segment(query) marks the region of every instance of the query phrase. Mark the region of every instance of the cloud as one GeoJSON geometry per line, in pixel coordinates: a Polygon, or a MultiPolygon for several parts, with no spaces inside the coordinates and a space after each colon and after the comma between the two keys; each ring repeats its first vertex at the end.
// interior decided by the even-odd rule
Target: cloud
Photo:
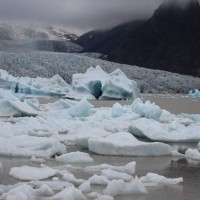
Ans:
{"type": "Polygon", "coordinates": [[[76,27],[84,29],[101,28],[106,28],[133,19],[149,18],[152,15],[154,10],[158,7],[162,0],[0,0],[0,19],[19,19],[34,20],[39,22],[43,22],[51,24],[62,24],[67,26],[76,27]]]}

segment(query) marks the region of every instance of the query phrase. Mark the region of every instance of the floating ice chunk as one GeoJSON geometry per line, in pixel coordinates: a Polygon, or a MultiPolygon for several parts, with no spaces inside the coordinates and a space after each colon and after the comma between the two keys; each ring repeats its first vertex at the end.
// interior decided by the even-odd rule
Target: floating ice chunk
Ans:
{"type": "Polygon", "coordinates": [[[152,183],[156,185],[160,184],[165,185],[171,185],[178,184],[183,182],[183,178],[167,178],[163,176],[153,173],[148,173],[147,175],[140,178],[140,181],[143,183],[148,185],[149,184],[151,185],[152,183]]]}
{"type": "Polygon", "coordinates": [[[91,105],[86,99],[82,99],[80,102],[73,106],[68,109],[67,108],[67,112],[70,116],[75,117],[88,117],[90,115],[91,109],[91,105]]]}
{"type": "Polygon", "coordinates": [[[112,74],[108,74],[102,70],[98,65],[96,68],[91,67],[87,70],[85,74],[74,74],[72,78],[72,90],[66,96],[79,98],[84,96],[84,97],[92,99],[95,97],[97,99],[101,98],[102,99],[134,99],[140,96],[137,84],[134,80],[129,80],[125,74],[119,69],[115,70],[112,74]]]}
{"type": "Polygon", "coordinates": [[[112,108],[112,117],[118,117],[122,115],[124,111],[124,107],[119,104],[120,103],[115,103],[112,108]]]}
{"type": "Polygon", "coordinates": [[[84,168],[84,171],[91,172],[97,172],[101,171],[105,169],[110,169],[121,172],[126,173],[132,175],[136,174],[135,173],[136,166],[136,162],[134,161],[132,162],[131,162],[123,166],[114,166],[106,164],[103,164],[95,166],[91,166],[84,168]]]}
{"type": "Polygon", "coordinates": [[[25,102],[23,102],[12,100],[0,100],[0,116],[12,116],[17,117],[32,116],[36,116],[38,114],[37,111],[30,106],[25,102]]]}
{"type": "Polygon", "coordinates": [[[60,156],[56,156],[56,161],[66,163],[89,163],[94,161],[90,156],[89,154],[82,152],[76,151],[78,152],[72,152],[65,154],[64,154],[60,156]]]}
{"type": "Polygon", "coordinates": [[[6,199],[7,200],[28,200],[27,196],[23,193],[21,192],[16,192],[16,194],[12,195],[8,195],[6,199]]]}
{"type": "Polygon", "coordinates": [[[104,194],[110,195],[111,196],[115,196],[119,194],[120,194],[121,191],[125,183],[123,180],[113,180],[109,182],[107,187],[104,192],[104,194]]]}
{"type": "Polygon", "coordinates": [[[104,136],[110,135],[111,133],[100,128],[80,128],[82,129],[77,129],[73,132],[76,134],[76,139],[77,145],[83,148],[88,148],[88,140],[91,138],[100,138],[104,136]]]}
{"type": "Polygon", "coordinates": [[[107,177],[109,180],[118,179],[120,179],[126,181],[132,181],[130,180],[134,178],[130,175],[125,173],[124,173],[116,171],[109,169],[103,169],[105,170],[101,170],[103,171],[101,172],[103,176],[107,177]]]}
{"type": "Polygon", "coordinates": [[[132,110],[136,113],[138,113],[141,117],[145,117],[146,118],[158,120],[160,117],[162,113],[162,112],[161,108],[153,103],[150,103],[150,101],[146,101],[144,104],[140,98],[139,100],[139,98],[134,100],[132,106],[131,104],[132,110]]]}
{"type": "Polygon", "coordinates": [[[91,184],[98,185],[107,185],[109,182],[108,178],[104,176],[93,175],[93,176],[88,179],[89,180],[91,184]]]}
{"type": "Polygon", "coordinates": [[[185,157],[196,160],[200,160],[200,152],[196,149],[188,149],[185,153],[185,157]]]}
{"type": "Polygon", "coordinates": [[[90,192],[91,188],[90,190],[90,182],[84,182],[86,183],[82,183],[79,187],[79,188],[83,193],[87,193],[90,192]]]}
{"type": "Polygon", "coordinates": [[[52,105],[50,106],[53,106],[57,108],[58,109],[67,109],[71,107],[76,105],[78,102],[67,99],[63,100],[65,99],[59,99],[61,100],[57,101],[52,105]]]}
{"type": "Polygon", "coordinates": [[[66,188],[68,188],[74,186],[74,185],[65,181],[62,181],[57,180],[53,181],[32,181],[27,184],[29,185],[33,188],[38,188],[38,189],[42,187],[43,185],[47,185],[51,190],[56,191],[61,191],[65,189],[66,188]]]}
{"type": "Polygon", "coordinates": [[[192,90],[189,92],[189,97],[196,98],[200,98],[200,91],[197,89],[196,88],[194,94],[192,90]]]}
{"type": "Polygon", "coordinates": [[[112,73],[110,74],[102,88],[102,96],[99,98],[104,99],[135,99],[140,97],[140,95],[138,87],[136,82],[127,78],[127,77],[119,68],[112,73]]]}
{"type": "Polygon", "coordinates": [[[134,135],[137,136],[141,137],[148,138],[153,141],[174,142],[184,142],[182,141],[193,142],[198,141],[200,140],[200,136],[199,132],[200,128],[200,123],[192,124],[189,126],[185,126],[182,124],[176,122],[172,122],[168,124],[158,123],[160,122],[151,119],[141,118],[140,119],[133,121],[133,124],[129,126],[128,131],[134,135]]]}
{"type": "Polygon", "coordinates": [[[39,195],[46,196],[50,196],[54,195],[54,193],[48,185],[45,184],[40,187],[40,188],[35,190],[39,195]]]}
{"type": "Polygon", "coordinates": [[[31,158],[34,154],[35,157],[44,158],[48,158],[52,156],[62,154],[66,152],[66,147],[57,140],[53,138],[42,138],[23,135],[21,136],[15,136],[10,138],[6,138],[0,137],[0,155],[5,156],[27,157],[31,158]]]}
{"type": "Polygon", "coordinates": [[[57,194],[52,197],[42,198],[45,200],[86,200],[86,199],[80,190],[77,189],[73,187],[69,187],[71,188],[67,188],[57,194]]]}
{"type": "Polygon", "coordinates": [[[92,198],[97,198],[103,195],[99,194],[101,193],[96,192],[92,192],[88,194],[87,193],[87,197],[92,198]]]}
{"type": "Polygon", "coordinates": [[[10,195],[10,198],[13,197],[13,200],[21,200],[21,199],[17,199],[17,197],[22,197],[22,199],[23,200],[33,200],[37,199],[38,195],[31,186],[30,186],[26,184],[20,186],[13,188],[15,189],[12,189],[6,193],[3,194],[0,198],[2,200],[7,199],[10,195]]]}
{"type": "Polygon", "coordinates": [[[133,156],[157,156],[170,155],[171,153],[171,148],[169,145],[162,143],[156,142],[152,143],[142,142],[136,139],[134,136],[127,132],[119,132],[100,139],[89,139],[88,144],[89,142],[89,150],[92,152],[103,155],[112,155],[133,156]]]}
{"type": "Polygon", "coordinates": [[[132,182],[125,183],[124,186],[120,192],[120,194],[124,195],[125,194],[146,194],[148,193],[146,188],[144,184],[140,181],[140,178],[139,180],[137,176],[132,180],[130,181],[132,182]]]}
{"type": "Polygon", "coordinates": [[[114,198],[112,196],[108,195],[101,195],[94,200],[114,200],[114,198]]]}
{"type": "Polygon", "coordinates": [[[9,175],[17,179],[25,181],[38,180],[46,179],[55,175],[56,175],[57,171],[54,169],[48,167],[44,167],[40,168],[27,166],[24,166],[20,167],[15,167],[10,169],[9,175]]]}
{"type": "Polygon", "coordinates": [[[43,163],[45,162],[45,159],[41,158],[37,158],[33,155],[31,158],[31,160],[32,162],[43,163]]]}
{"type": "Polygon", "coordinates": [[[80,185],[86,182],[86,180],[81,179],[77,179],[73,174],[69,173],[65,173],[63,176],[63,179],[75,185],[80,185]]]}

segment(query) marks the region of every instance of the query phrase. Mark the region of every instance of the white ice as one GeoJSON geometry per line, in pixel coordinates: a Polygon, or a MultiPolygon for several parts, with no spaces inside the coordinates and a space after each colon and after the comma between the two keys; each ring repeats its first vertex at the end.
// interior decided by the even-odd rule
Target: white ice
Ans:
{"type": "Polygon", "coordinates": [[[83,96],[89,99],[95,99],[93,98],[102,99],[134,99],[140,96],[138,87],[136,82],[127,78],[127,76],[119,69],[118,69],[113,72],[109,74],[108,74],[102,70],[100,66],[98,66],[95,68],[91,67],[87,70],[85,74],[80,73],[76,74],[73,75],[72,80],[72,87],[71,91],[66,95],[69,97],[82,98],[83,96]]]}
{"type": "Polygon", "coordinates": [[[94,139],[89,139],[88,143],[89,145],[89,150],[92,152],[103,155],[112,155],[131,156],[157,156],[170,155],[171,153],[171,147],[168,145],[163,143],[155,142],[154,143],[150,142],[142,142],[138,140],[131,134],[127,132],[120,132],[104,137],[106,138],[98,139],[100,138],[94,139]]]}
{"type": "Polygon", "coordinates": [[[184,124],[179,123],[176,120],[168,123],[161,123],[152,119],[142,118],[139,119],[134,121],[133,121],[131,125],[129,127],[129,132],[136,136],[143,137],[145,137],[153,141],[174,142],[193,142],[198,141],[200,140],[200,136],[199,132],[200,128],[200,123],[194,123],[188,126],[182,125],[184,124]]]}
{"type": "Polygon", "coordinates": [[[120,179],[126,181],[130,181],[134,178],[132,176],[126,173],[124,173],[116,171],[109,169],[105,169],[101,171],[101,174],[106,177],[110,180],[116,179],[118,180],[120,179]]]}
{"type": "Polygon", "coordinates": [[[196,149],[187,149],[185,153],[185,157],[188,158],[196,160],[200,160],[200,152],[196,149]]]}
{"type": "Polygon", "coordinates": [[[96,166],[92,166],[86,167],[85,166],[84,171],[91,172],[100,172],[105,169],[111,169],[119,172],[126,173],[132,175],[136,174],[135,173],[136,166],[136,162],[134,161],[132,162],[131,162],[123,166],[116,166],[105,164],[98,165],[96,166]]]}
{"type": "Polygon", "coordinates": [[[57,140],[53,138],[45,138],[22,135],[23,136],[17,136],[8,138],[0,137],[0,155],[3,156],[27,157],[31,158],[33,156],[41,158],[48,158],[53,156],[57,154],[62,154],[66,152],[66,147],[57,140]]]}
{"type": "Polygon", "coordinates": [[[42,167],[40,168],[27,166],[24,166],[20,167],[14,167],[10,169],[9,175],[17,179],[25,181],[39,180],[46,179],[55,175],[56,175],[57,171],[54,169],[47,167],[42,167]]]}
{"type": "Polygon", "coordinates": [[[166,185],[171,185],[178,184],[183,182],[183,178],[167,178],[163,176],[159,175],[155,173],[147,173],[147,175],[140,178],[140,181],[145,184],[150,186],[153,185],[159,185],[157,184],[166,185]]]}
{"type": "Polygon", "coordinates": [[[78,152],[72,152],[64,154],[60,156],[56,156],[56,161],[66,163],[90,163],[94,161],[90,156],[88,153],[83,153],[85,152],[76,151],[78,152]]]}
{"type": "Polygon", "coordinates": [[[146,117],[145,118],[158,120],[160,117],[162,113],[162,112],[161,108],[153,103],[150,103],[150,101],[146,101],[144,104],[141,99],[138,98],[134,100],[131,106],[133,111],[134,112],[139,114],[141,118],[142,117],[146,117]]]}
{"type": "Polygon", "coordinates": [[[89,180],[91,184],[98,185],[107,185],[109,182],[108,178],[104,176],[93,175],[93,176],[88,179],[89,180]]]}
{"type": "Polygon", "coordinates": [[[196,98],[200,98],[200,91],[197,89],[195,89],[194,94],[192,90],[189,92],[189,97],[196,98]]]}

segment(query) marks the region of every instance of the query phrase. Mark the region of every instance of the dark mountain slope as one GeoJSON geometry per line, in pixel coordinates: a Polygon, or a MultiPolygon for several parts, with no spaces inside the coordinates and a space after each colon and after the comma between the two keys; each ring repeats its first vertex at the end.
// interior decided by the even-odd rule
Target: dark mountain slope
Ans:
{"type": "Polygon", "coordinates": [[[107,54],[109,60],[116,62],[123,63],[157,69],[175,72],[183,74],[189,74],[197,76],[200,76],[200,6],[197,0],[188,1],[187,5],[181,5],[174,0],[169,1],[171,2],[165,2],[157,9],[152,17],[147,21],[135,29],[126,33],[123,33],[117,37],[110,38],[110,43],[115,44],[109,46],[108,43],[102,42],[91,49],[93,50],[107,54]]]}

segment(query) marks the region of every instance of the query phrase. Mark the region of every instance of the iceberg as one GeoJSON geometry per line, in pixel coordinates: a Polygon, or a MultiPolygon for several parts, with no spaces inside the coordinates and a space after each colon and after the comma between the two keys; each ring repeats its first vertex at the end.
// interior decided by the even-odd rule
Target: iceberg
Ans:
{"type": "Polygon", "coordinates": [[[90,182],[88,181],[89,182],[82,183],[79,187],[79,189],[82,191],[80,192],[86,193],[90,192],[91,188],[90,187],[90,182]]]}
{"type": "Polygon", "coordinates": [[[192,90],[190,91],[188,95],[190,96],[188,97],[195,98],[200,98],[200,91],[197,89],[195,89],[194,94],[192,90]]]}
{"type": "Polygon", "coordinates": [[[148,142],[142,142],[138,140],[131,134],[127,132],[120,132],[105,137],[100,139],[98,138],[93,138],[89,139],[88,143],[89,145],[89,150],[92,152],[103,155],[110,155],[131,156],[156,156],[171,155],[171,150],[172,152],[171,146],[168,145],[163,143],[156,142],[152,142],[146,143],[148,142]]]}
{"type": "Polygon", "coordinates": [[[132,124],[131,124],[128,129],[129,132],[137,137],[147,138],[153,141],[170,142],[199,142],[200,138],[199,129],[200,131],[200,124],[198,123],[194,123],[188,126],[186,126],[177,122],[178,121],[173,121],[169,123],[161,123],[152,119],[143,118],[133,121],[132,124]]]}
{"type": "Polygon", "coordinates": [[[134,99],[140,97],[140,95],[137,83],[135,81],[128,79],[126,75],[119,69],[118,69],[113,72],[109,74],[108,74],[102,70],[100,66],[98,66],[95,68],[91,67],[87,70],[85,74],[80,73],[78,74],[74,74],[72,78],[72,87],[68,94],[66,95],[67,97],[76,98],[82,98],[83,96],[89,99],[134,99]]]}
{"type": "Polygon", "coordinates": [[[55,195],[51,197],[42,198],[45,200],[68,200],[66,199],[73,200],[86,200],[86,199],[80,190],[75,188],[76,187],[69,187],[71,188],[67,188],[55,195]]]}
{"type": "Polygon", "coordinates": [[[151,186],[152,184],[155,185],[161,184],[162,185],[171,185],[178,184],[183,182],[183,178],[167,178],[163,176],[153,173],[148,173],[147,175],[140,178],[140,181],[143,183],[151,186]]]}
{"type": "Polygon", "coordinates": [[[126,75],[119,69],[116,70],[110,74],[104,85],[102,85],[102,94],[100,97],[100,99],[135,99],[140,97],[140,94],[137,83],[135,81],[128,79],[126,75]]]}
{"type": "Polygon", "coordinates": [[[22,77],[15,77],[9,74],[5,71],[1,69],[0,70],[0,86],[5,89],[10,90],[14,93],[19,94],[29,95],[46,96],[64,96],[71,88],[71,86],[66,83],[59,75],[55,75],[51,78],[44,78],[36,77],[38,78],[22,77]]]}
{"type": "Polygon", "coordinates": [[[108,178],[104,176],[93,175],[93,176],[88,179],[90,182],[90,184],[99,185],[107,185],[109,182],[108,178]]]}
{"type": "Polygon", "coordinates": [[[140,117],[144,117],[150,119],[158,120],[160,117],[162,113],[162,112],[161,108],[153,103],[150,103],[150,101],[146,101],[144,104],[141,99],[138,98],[134,100],[132,106],[131,104],[132,110],[132,111],[140,115],[140,117]]]}
{"type": "Polygon", "coordinates": [[[46,179],[55,175],[56,175],[57,171],[54,169],[48,167],[44,167],[40,168],[27,166],[24,166],[20,167],[15,167],[10,169],[9,175],[17,179],[24,181],[30,181],[46,179]]]}
{"type": "Polygon", "coordinates": [[[106,164],[103,164],[95,166],[91,166],[84,168],[84,171],[89,172],[97,172],[101,171],[105,169],[109,169],[124,173],[131,174],[129,175],[134,175],[135,173],[136,166],[136,162],[134,161],[132,162],[131,162],[123,166],[114,166],[106,164]]]}
{"type": "Polygon", "coordinates": [[[47,138],[35,137],[24,135],[20,136],[14,136],[10,138],[8,138],[0,137],[0,155],[3,156],[27,157],[30,158],[33,156],[41,158],[47,158],[47,159],[55,155],[59,155],[65,153],[66,149],[64,145],[62,144],[57,140],[53,138],[47,138]]]}
{"type": "Polygon", "coordinates": [[[94,161],[89,155],[89,154],[82,152],[76,151],[78,152],[72,152],[65,154],[64,154],[60,156],[56,156],[56,161],[66,163],[90,163],[94,161]]]}
{"type": "Polygon", "coordinates": [[[129,174],[116,171],[115,171],[111,169],[105,169],[101,171],[102,176],[104,176],[108,178],[110,180],[116,179],[120,180],[118,179],[125,181],[132,181],[130,180],[134,178],[130,175],[129,174]]]}
{"type": "Polygon", "coordinates": [[[185,156],[187,158],[196,160],[200,160],[200,152],[196,149],[188,149],[187,151],[186,149],[185,156]]]}

